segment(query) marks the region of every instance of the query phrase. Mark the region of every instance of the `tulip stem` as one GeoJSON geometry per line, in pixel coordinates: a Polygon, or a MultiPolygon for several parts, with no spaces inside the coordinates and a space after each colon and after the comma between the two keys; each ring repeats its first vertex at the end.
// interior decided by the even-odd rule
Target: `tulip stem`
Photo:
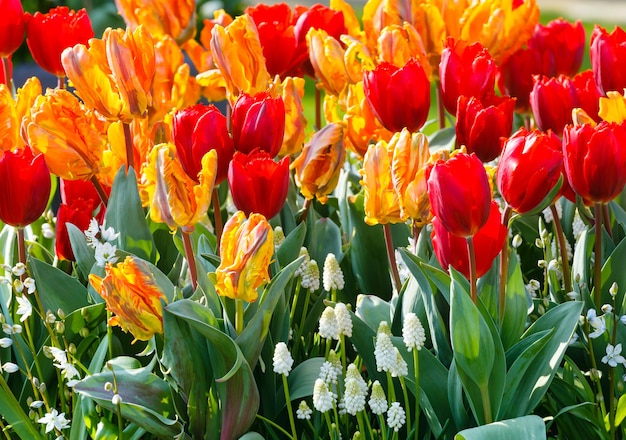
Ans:
{"type": "MultiPolygon", "coordinates": [[[[27,259],[26,248],[24,230],[22,227],[17,227],[17,236],[18,256],[18,261],[26,266],[26,261],[27,259]]],[[[24,274],[20,277],[23,282],[26,275],[24,274]]]]}
{"type": "Polygon", "coordinates": [[[567,253],[566,240],[557,209],[553,203],[549,206],[553,216],[554,225],[561,255],[561,261],[565,294],[573,291],[569,263],[569,259],[567,253]]]}
{"type": "Polygon", "coordinates": [[[12,80],[9,75],[10,75],[9,61],[8,57],[3,57],[1,58],[2,62],[2,66],[5,83],[13,95],[14,95],[13,85],[12,80]]]}
{"type": "Polygon", "coordinates": [[[610,215],[609,208],[608,204],[603,204],[603,223],[604,227],[611,238],[612,240],[613,236],[611,225],[610,222],[610,215]]]}
{"type": "Polygon", "coordinates": [[[602,236],[603,220],[602,203],[595,203],[594,206],[595,223],[594,254],[594,292],[595,305],[597,310],[600,310],[602,305],[601,300],[601,279],[602,257],[602,236]]]}
{"type": "Polygon", "coordinates": [[[445,112],[445,107],[443,101],[443,96],[441,84],[441,80],[436,82],[436,87],[437,105],[438,115],[439,129],[442,129],[446,127],[445,112]]]}
{"type": "Polygon", "coordinates": [[[315,130],[320,130],[321,128],[321,92],[320,90],[317,86],[315,89],[315,130]]]}
{"type": "Polygon", "coordinates": [[[466,238],[468,255],[468,259],[470,268],[470,293],[472,301],[477,304],[476,269],[476,263],[474,245],[472,236],[466,238]]]}
{"type": "MultiPolygon", "coordinates": [[[[506,300],[506,290],[508,275],[508,271],[509,243],[507,238],[504,242],[500,255],[500,274],[499,297],[499,301],[498,305],[499,309],[499,320],[501,324],[504,320],[506,300]]],[[[508,205],[507,205],[502,215],[502,224],[508,228],[509,220],[513,209],[508,205]]]]}
{"type": "Polygon", "coordinates": [[[126,168],[127,173],[130,168],[134,168],[133,140],[131,131],[129,123],[123,122],[122,124],[124,133],[126,152],[127,165],[126,168]]]}
{"type": "Polygon", "coordinates": [[[107,207],[109,199],[102,185],[95,176],[92,176],[90,180],[93,184],[101,200],[105,207],[107,207]]]}
{"type": "Polygon", "coordinates": [[[243,300],[237,299],[235,301],[236,308],[235,313],[235,330],[237,335],[241,334],[243,330],[244,324],[244,315],[243,300]]]}
{"type": "Polygon", "coordinates": [[[214,223],[216,238],[216,255],[220,255],[220,249],[221,237],[223,229],[223,220],[221,214],[221,207],[219,198],[219,194],[217,188],[214,188],[212,194],[212,202],[214,213],[214,223]]]}
{"type": "Polygon", "coordinates": [[[413,251],[414,255],[417,255],[418,251],[418,243],[419,237],[423,228],[423,227],[419,225],[416,221],[412,222],[413,244],[413,251]]]}
{"type": "Polygon", "coordinates": [[[395,255],[395,250],[393,246],[390,224],[386,222],[383,226],[386,247],[388,259],[393,278],[394,285],[397,292],[399,295],[402,285],[397,266],[395,255]]]}
{"type": "Polygon", "coordinates": [[[312,199],[311,199],[306,198],[304,202],[302,211],[301,212],[298,223],[306,222],[307,216],[308,218],[308,213],[312,204],[312,199]]]}
{"type": "Polygon", "coordinates": [[[65,89],[65,76],[58,76],[57,79],[57,88],[61,90],[65,89]]]}
{"type": "Polygon", "coordinates": [[[193,249],[190,237],[190,232],[181,229],[182,235],[185,254],[188,263],[191,281],[193,291],[195,291],[197,287],[197,270],[194,252],[193,249]]]}

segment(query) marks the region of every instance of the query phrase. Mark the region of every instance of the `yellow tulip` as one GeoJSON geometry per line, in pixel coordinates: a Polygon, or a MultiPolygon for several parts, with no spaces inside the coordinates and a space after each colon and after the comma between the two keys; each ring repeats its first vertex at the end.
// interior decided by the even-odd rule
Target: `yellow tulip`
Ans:
{"type": "Polygon", "coordinates": [[[320,86],[328,93],[338,96],[340,96],[347,84],[349,78],[344,63],[344,58],[345,52],[340,42],[328,35],[327,31],[312,28],[308,32],[306,38],[309,51],[309,56],[317,78],[320,80],[320,86]]]}
{"type": "Polygon", "coordinates": [[[202,166],[199,175],[199,183],[197,183],[186,174],[176,153],[176,146],[172,143],[164,143],[154,146],[142,170],[142,177],[139,186],[141,199],[143,204],[150,207],[150,218],[157,223],[166,223],[171,230],[175,230],[179,227],[184,228],[191,228],[205,216],[209,207],[217,170],[217,151],[211,150],[202,157],[202,166]]]}
{"type": "Polygon", "coordinates": [[[392,182],[391,170],[392,156],[393,152],[389,150],[386,142],[381,141],[376,144],[369,147],[365,155],[363,162],[363,169],[359,170],[362,177],[361,184],[364,190],[364,196],[365,222],[369,225],[392,223],[399,223],[403,221],[401,216],[399,199],[392,182]]]}
{"type": "Polygon", "coordinates": [[[297,77],[286,77],[277,87],[280,91],[282,96],[285,108],[285,129],[282,146],[279,152],[279,156],[285,156],[300,153],[304,142],[307,120],[304,114],[304,109],[302,101],[304,95],[305,79],[297,77]]]}
{"type": "Polygon", "coordinates": [[[148,340],[155,334],[163,334],[162,300],[166,300],[164,293],[157,284],[154,276],[147,263],[133,256],[127,256],[125,260],[115,266],[108,262],[105,268],[105,278],[90,273],[89,280],[94,288],[106,302],[108,310],[115,314],[108,320],[108,326],[118,325],[126,332],[130,332],[136,340],[148,340]]]}
{"type": "Polygon", "coordinates": [[[420,35],[429,61],[427,64],[431,67],[433,76],[438,76],[438,68],[446,37],[446,24],[449,19],[439,7],[429,2],[422,2],[414,11],[411,23],[420,35]]]}
{"type": "Polygon", "coordinates": [[[43,154],[50,172],[66,180],[88,180],[93,176],[103,171],[102,155],[106,147],[106,121],[102,120],[93,112],[88,110],[72,93],[62,89],[48,89],[46,94],[37,98],[32,108],[30,117],[23,120],[27,127],[29,143],[35,152],[43,154]]]}
{"type": "Polygon", "coordinates": [[[290,167],[295,170],[295,180],[303,196],[309,200],[315,197],[322,203],[326,203],[328,196],[336,187],[346,154],[343,139],[343,133],[342,126],[337,123],[330,123],[314,134],[308,144],[306,144],[302,152],[290,167]]]}
{"type": "Polygon", "coordinates": [[[401,26],[395,25],[391,25],[384,28],[378,39],[378,56],[380,62],[386,61],[398,67],[404,67],[410,58],[416,58],[424,68],[428,77],[430,77],[432,69],[429,63],[429,59],[425,49],[424,44],[420,35],[414,27],[408,23],[405,23],[401,26]]]}
{"type": "Polygon", "coordinates": [[[215,63],[223,75],[230,100],[234,102],[239,93],[244,92],[254,95],[267,89],[271,79],[266,67],[257,29],[253,20],[245,14],[238,17],[226,27],[217,24],[212,30],[212,36],[210,44],[215,63]]]}
{"type": "Polygon", "coordinates": [[[270,280],[268,269],[274,252],[273,231],[271,226],[262,214],[252,213],[248,219],[243,212],[238,211],[225,224],[220,246],[221,263],[214,274],[209,274],[219,295],[248,302],[253,302],[257,300],[258,296],[257,288],[270,280]]]}
{"type": "Polygon", "coordinates": [[[620,123],[626,120],[626,100],[623,95],[615,91],[610,91],[606,93],[607,97],[600,97],[600,106],[599,115],[604,121],[611,122],[620,123]]]}
{"type": "Polygon", "coordinates": [[[341,11],[343,14],[345,27],[349,36],[354,38],[359,39],[363,38],[363,34],[360,23],[352,6],[352,5],[344,0],[330,0],[329,6],[331,10],[337,11],[341,11]]]}
{"type": "Polygon", "coordinates": [[[190,39],[195,35],[196,25],[195,21],[196,17],[195,11],[196,5],[195,0],[184,0],[173,2],[166,0],[114,0],[120,14],[129,28],[134,29],[141,25],[145,26],[146,28],[154,37],[159,38],[164,35],[168,35],[175,39],[178,44],[182,44],[186,41],[190,39]]]}
{"type": "Polygon", "coordinates": [[[42,94],[42,88],[38,77],[31,77],[26,82],[23,87],[17,90],[17,94],[14,100],[10,89],[4,84],[0,84],[0,152],[12,150],[16,148],[22,148],[27,142],[27,136],[22,121],[24,117],[30,117],[30,110],[36,98],[42,94]]]}

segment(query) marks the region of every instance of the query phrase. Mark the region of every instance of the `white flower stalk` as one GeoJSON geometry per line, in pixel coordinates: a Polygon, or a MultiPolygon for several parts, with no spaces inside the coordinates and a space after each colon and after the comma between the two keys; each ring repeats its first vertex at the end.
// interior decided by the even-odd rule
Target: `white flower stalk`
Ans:
{"type": "Polygon", "coordinates": [[[377,379],[372,385],[371,395],[368,404],[373,414],[378,415],[384,414],[388,410],[388,405],[384,390],[382,386],[377,379]]]}
{"type": "Polygon", "coordinates": [[[45,414],[45,416],[37,420],[38,423],[46,425],[45,431],[46,433],[56,430],[60,431],[69,427],[71,422],[65,418],[65,413],[58,413],[57,409],[52,409],[50,412],[45,414]]]}
{"type": "Polygon", "coordinates": [[[329,292],[334,289],[338,290],[342,290],[344,287],[344,280],[343,273],[340,267],[335,255],[333,253],[329,253],[326,257],[324,264],[323,271],[323,282],[324,290],[329,292]]]}
{"type": "Polygon", "coordinates": [[[331,306],[327,306],[323,312],[320,318],[319,330],[318,332],[321,337],[328,339],[332,339],[339,340],[339,325],[336,316],[335,311],[331,306]]]}
{"type": "Polygon", "coordinates": [[[315,383],[313,393],[313,404],[316,410],[324,413],[332,409],[336,402],[336,397],[334,393],[330,390],[327,384],[324,380],[318,378],[315,383]]]}
{"type": "Polygon", "coordinates": [[[298,419],[305,420],[310,420],[313,411],[312,410],[308,405],[306,401],[302,400],[299,404],[298,408],[296,412],[296,416],[298,419]]]}
{"type": "Polygon", "coordinates": [[[406,417],[404,409],[401,407],[399,402],[393,402],[388,410],[387,415],[387,425],[391,428],[396,432],[398,432],[406,422],[406,417]]]}
{"type": "Polygon", "coordinates": [[[350,337],[352,336],[352,326],[353,328],[351,317],[349,311],[344,303],[337,303],[334,308],[338,329],[338,333],[345,336],[350,337]]]}
{"type": "Polygon", "coordinates": [[[356,380],[359,385],[361,389],[362,393],[367,394],[368,386],[366,382],[362,377],[357,367],[354,363],[348,365],[346,372],[346,381],[350,379],[356,380]]]}
{"type": "Polygon", "coordinates": [[[329,354],[328,359],[324,362],[320,368],[319,378],[329,385],[336,385],[338,382],[338,378],[342,373],[342,367],[340,357],[336,354],[334,350],[331,350],[329,354]]]}
{"type": "Polygon", "coordinates": [[[344,408],[346,412],[354,416],[359,412],[365,410],[366,398],[366,393],[364,393],[357,379],[349,378],[345,381],[345,389],[343,398],[344,408]]]}
{"type": "Polygon", "coordinates": [[[376,340],[374,353],[378,372],[384,371],[387,372],[391,370],[396,360],[396,349],[391,341],[390,334],[385,331],[381,331],[381,327],[385,326],[388,329],[386,322],[382,322],[379,327],[379,331],[376,337],[376,340]]]}
{"type": "Polygon", "coordinates": [[[302,263],[296,270],[294,273],[294,278],[298,277],[299,276],[304,276],[308,262],[311,261],[309,253],[306,247],[301,247],[298,258],[304,256],[304,259],[302,263]]]}
{"type": "Polygon", "coordinates": [[[395,362],[391,366],[388,371],[392,377],[404,377],[408,375],[408,367],[406,362],[399,351],[396,347],[394,347],[395,355],[395,362]]]}
{"type": "Polygon", "coordinates": [[[283,230],[281,226],[276,226],[274,229],[274,245],[275,253],[285,240],[285,235],[283,230]]]}
{"type": "Polygon", "coordinates": [[[600,360],[604,363],[607,364],[611,367],[615,368],[619,364],[626,366],[626,359],[621,355],[622,347],[621,343],[616,344],[618,345],[613,346],[612,344],[608,344],[606,348],[606,355],[600,360]]]}
{"type": "Polygon", "coordinates": [[[421,322],[415,313],[410,312],[405,315],[403,329],[402,328],[403,336],[403,340],[409,352],[414,349],[421,350],[426,341],[425,332],[421,322]]]}
{"type": "Polygon", "coordinates": [[[284,342],[280,342],[276,344],[273,359],[273,369],[275,373],[283,375],[288,376],[290,372],[293,365],[294,361],[285,343],[284,342]]]}
{"type": "Polygon", "coordinates": [[[18,308],[17,308],[16,312],[20,317],[20,322],[23,322],[31,316],[33,311],[31,302],[29,300],[25,295],[21,295],[15,297],[18,304],[18,308]]]}

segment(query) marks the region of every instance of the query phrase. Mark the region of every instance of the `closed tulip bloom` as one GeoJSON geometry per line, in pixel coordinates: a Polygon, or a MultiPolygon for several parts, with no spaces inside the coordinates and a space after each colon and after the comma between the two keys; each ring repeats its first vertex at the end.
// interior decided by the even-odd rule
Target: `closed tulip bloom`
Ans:
{"type": "Polygon", "coordinates": [[[285,106],[281,96],[272,97],[270,92],[263,92],[253,95],[243,93],[239,96],[232,109],[232,130],[235,150],[245,153],[249,153],[256,149],[259,149],[266,152],[272,157],[276,156],[280,150],[283,140],[285,129],[285,106]]]}
{"type": "Polygon", "coordinates": [[[324,30],[312,29],[307,35],[307,41],[309,49],[309,57],[315,72],[315,76],[319,79],[321,87],[328,93],[339,96],[347,85],[349,78],[344,62],[345,51],[339,41],[327,34],[324,30]]]}
{"type": "Polygon", "coordinates": [[[626,73],[623,68],[623,63],[626,58],[626,32],[621,28],[616,26],[613,32],[609,33],[602,27],[596,25],[591,36],[590,49],[590,57],[596,85],[601,94],[605,96],[608,91],[616,91],[621,93],[626,87],[626,73]]]}
{"type": "Polygon", "coordinates": [[[23,131],[22,121],[24,117],[30,117],[31,109],[37,97],[41,95],[42,91],[41,83],[37,77],[31,77],[25,83],[23,87],[17,90],[17,94],[15,98],[10,88],[5,85],[0,83],[0,152],[22,147],[26,144],[25,140],[26,134],[24,129],[23,131]]]}
{"type": "Polygon", "coordinates": [[[475,153],[481,161],[488,162],[499,156],[502,150],[502,141],[510,135],[512,128],[515,100],[507,96],[499,97],[495,95],[482,101],[474,97],[460,96],[458,102],[456,120],[456,127],[457,145],[466,147],[468,153],[475,153]]]}
{"type": "Polygon", "coordinates": [[[482,99],[494,93],[495,78],[497,68],[494,61],[482,44],[478,43],[469,44],[462,40],[456,41],[449,37],[442,53],[439,68],[439,74],[444,106],[449,113],[456,115],[458,97],[462,95],[471,96],[482,99]]]}
{"type": "Polygon", "coordinates": [[[0,15],[0,58],[6,58],[13,54],[20,46],[24,38],[25,28],[25,18],[21,1],[19,0],[0,0],[0,11],[3,11],[0,15]]]}
{"type": "Polygon", "coordinates": [[[387,62],[380,63],[375,69],[364,73],[363,86],[366,98],[373,112],[385,128],[393,132],[398,132],[405,128],[412,132],[416,132],[420,130],[426,121],[430,107],[430,83],[423,68],[418,61],[412,58],[404,66],[399,68],[387,62]]]}
{"type": "Polygon", "coordinates": [[[529,97],[533,87],[533,76],[540,74],[548,74],[549,68],[542,65],[543,61],[540,53],[532,47],[528,47],[517,51],[508,58],[504,63],[500,65],[497,76],[498,87],[502,94],[516,98],[515,105],[516,110],[520,112],[530,112],[530,101],[529,97]]]}
{"type": "Polygon", "coordinates": [[[337,123],[329,123],[311,137],[310,142],[306,144],[302,152],[290,166],[295,170],[295,180],[303,196],[310,200],[316,197],[322,203],[326,202],[330,193],[334,190],[338,182],[340,172],[343,166],[346,154],[343,138],[343,130],[341,125],[337,123]]]}
{"type": "Polygon", "coordinates": [[[259,213],[270,219],[280,212],[286,200],[289,184],[289,158],[285,157],[276,163],[266,151],[254,151],[248,155],[237,151],[234,155],[229,168],[228,177],[229,186],[233,201],[236,207],[247,215],[251,213],[259,213]]]}
{"type": "Polygon", "coordinates": [[[75,256],[72,249],[68,231],[67,224],[72,224],[82,231],[87,229],[93,216],[95,205],[93,200],[81,198],[77,198],[60,204],[57,213],[55,241],[55,252],[58,258],[62,260],[75,261],[75,256]]]}
{"type": "Polygon", "coordinates": [[[489,216],[491,199],[491,191],[487,174],[481,161],[475,154],[457,153],[447,160],[438,160],[430,170],[427,177],[430,202],[433,213],[451,234],[465,238],[475,235],[482,226],[486,223],[489,216]]]}
{"type": "Polygon", "coordinates": [[[533,89],[530,94],[530,103],[538,128],[544,131],[552,130],[555,133],[560,136],[566,124],[572,124],[572,110],[578,106],[578,102],[576,90],[574,83],[570,78],[561,75],[557,78],[548,78],[544,76],[535,76],[533,89]]]}
{"type": "Polygon", "coordinates": [[[565,164],[565,172],[572,189],[583,198],[594,203],[608,203],[620,194],[624,187],[626,180],[626,128],[624,124],[602,122],[595,127],[590,124],[575,126],[568,125],[565,129],[563,135],[563,152],[565,164]]]}
{"type": "Polygon", "coordinates": [[[146,262],[134,256],[127,256],[124,261],[114,266],[110,262],[105,265],[105,278],[90,273],[89,280],[94,288],[106,302],[107,308],[113,315],[108,321],[109,326],[120,326],[123,331],[131,333],[136,340],[148,341],[154,334],[163,334],[163,322],[161,301],[166,301],[166,296],[157,283],[155,276],[146,262]]]}
{"type": "Polygon", "coordinates": [[[499,162],[496,177],[497,186],[504,199],[516,212],[523,214],[531,211],[539,205],[556,185],[559,179],[564,173],[561,141],[558,136],[551,132],[544,133],[537,130],[530,132],[522,128],[505,142],[503,152],[499,162]]]}
{"type": "Polygon", "coordinates": [[[234,146],[233,141],[228,131],[226,117],[213,105],[198,104],[176,112],[173,119],[172,136],[181,165],[189,177],[198,183],[201,170],[202,157],[209,151],[214,149],[217,153],[218,162],[215,182],[216,186],[227,178],[228,167],[234,153],[234,146]]]}
{"type": "Polygon", "coordinates": [[[18,228],[24,227],[36,221],[43,213],[47,205],[51,189],[51,182],[50,175],[43,156],[41,154],[34,156],[30,148],[26,147],[11,151],[0,152],[0,220],[5,223],[18,228]]]}
{"type": "Polygon", "coordinates": [[[220,252],[221,262],[214,275],[210,275],[214,282],[216,290],[219,295],[248,302],[253,302],[257,300],[258,296],[257,288],[271,279],[268,270],[274,251],[273,229],[264,216],[257,213],[250,214],[248,219],[243,212],[238,211],[225,223],[220,246],[220,252]]]}
{"type": "MultiPolygon", "coordinates": [[[[501,251],[507,236],[507,229],[501,222],[501,214],[496,201],[491,201],[490,206],[488,220],[477,232],[473,237],[473,242],[475,250],[476,266],[476,274],[477,278],[486,274],[491,267],[495,258],[501,251]]],[[[431,235],[435,255],[441,266],[446,270],[451,266],[462,274],[468,279],[470,278],[470,269],[466,242],[464,238],[451,234],[436,216],[432,221],[433,229],[431,235]]]]}
{"type": "Polygon", "coordinates": [[[427,77],[431,79],[432,69],[428,55],[422,39],[417,30],[410,24],[406,22],[401,25],[390,25],[385,27],[381,32],[377,40],[378,62],[388,62],[396,66],[404,66],[411,57],[417,59],[424,69],[427,77]]]}
{"type": "Polygon", "coordinates": [[[166,0],[115,0],[117,9],[129,28],[134,29],[141,25],[145,26],[148,31],[157,39],[164,35],[168,35],[174,38],[178,44],[182,44],[186,41],[194,36],[196,28],[196,16],[195,12],[196,4],[196,0],[184,0],[175,2],[171,2],[166,0]]]}
{"type": "Polygon", "coordinates": [[[538,23],[535,28],[533,35],[529,44],[542,54],[543,58],[552,66],[552,71],[543,73],[550,76],[557,76],[562,74],[571,77],[577,74],[581,66],[583,58],[585,45],[585,30],[580,20],[571,23],[561,18],[557,18],[544,25],[538,23]]]}
{"type": "Polygon", "coordinates": [[[600,100],[602,96],[596,87],[592,70],[591,69],[578,73],[572,80],[576,91],[578,107],[583,109],[588,116],[592,118],[595,122],[599,122],[603,119],[599,116],[600,106],[600,100]]]}
{"type": "Polygon", "coordinates": [[[27,35],[27,44],[35,62],[42,68],[48,72],[59,77],[66,76],[61,60],[61,55],[64,50],[77,44],[87,44],[89,39],[94,38],[94,33],[90,19],[85,9],[74,11],[65,6],[59,6],[44,14],[37,12],[32,16],[28,15],[26,31],[27,35]]]}
{"type": "Polygon", "coordinates": [[[205,216],[209,207],[217,170],[217,154],[216,150],[211,150],[202,157],[200,170],[197,177],[197,181],[188,176],[185,172],[176,154],[176,147],[171,143],[165,143],[154,146],[142,171],[142,177],[140,187],[140,194],[145,205],[149,205],[151,219],[158,223],[165,223],[172,230],[179,228],[191,228],[205,216]]]}

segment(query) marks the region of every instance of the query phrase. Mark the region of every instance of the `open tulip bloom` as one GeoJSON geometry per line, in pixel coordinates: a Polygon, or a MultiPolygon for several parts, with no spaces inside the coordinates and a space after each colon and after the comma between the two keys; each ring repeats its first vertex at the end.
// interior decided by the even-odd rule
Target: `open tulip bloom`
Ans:
{"type": "Polygon", "coordinates": [[[250,3],[233,14],[230,3],[207,17],[207,0],[107,0],[73,11],[68,5],[34,12],[32,1],[0,0],[0,426],[6,438],[37,439],[395,440],[404,439],[626,439],[626,270],[626,33],[622,27],[609,28],[581,20],[544,20],[536,0],[424,1],[367,0],[360,9],[342,0],[312,5],[250,3]],[[24,80],[17,76],[31,54],[33,67],[47,71],[24,80]],[[114,7],[119,20],[107,22],[114,7]]]}

